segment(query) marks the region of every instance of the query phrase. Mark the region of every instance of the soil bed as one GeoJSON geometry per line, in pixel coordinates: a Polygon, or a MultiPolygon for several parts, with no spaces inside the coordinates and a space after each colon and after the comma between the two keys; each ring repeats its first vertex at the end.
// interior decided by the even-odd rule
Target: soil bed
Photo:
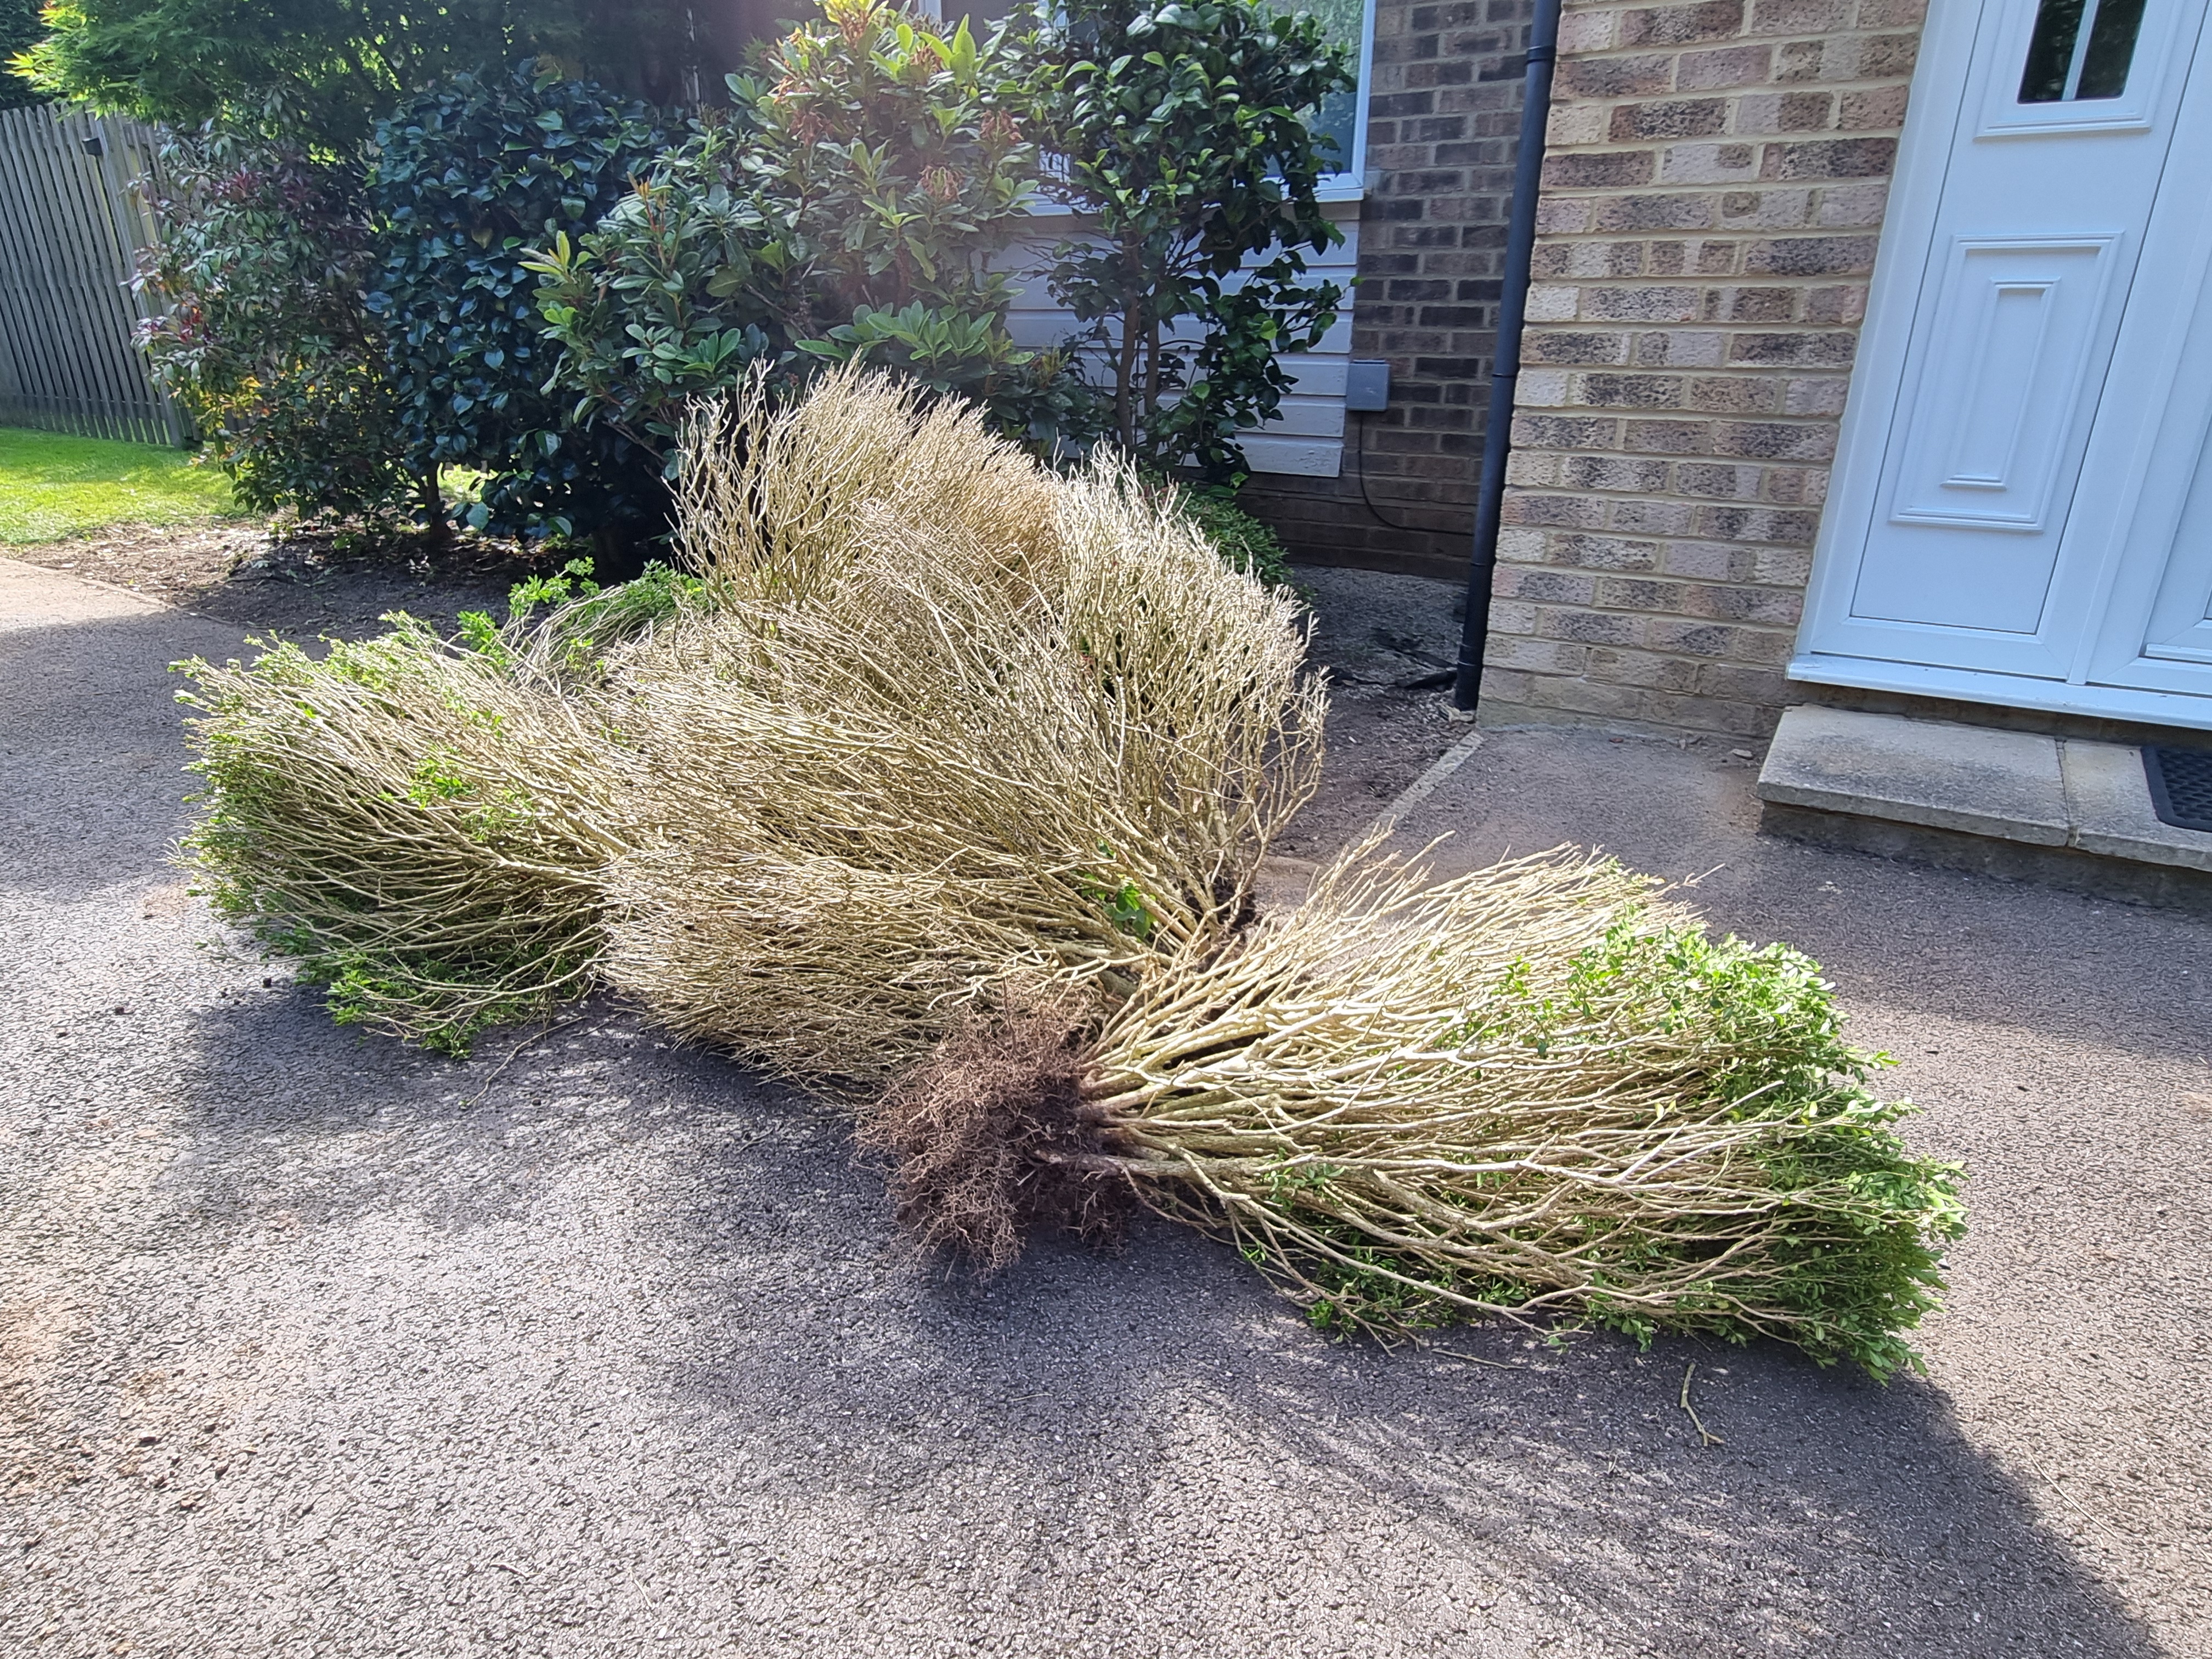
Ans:
{"type": "Polygon", "coordinates": [[[274,532],[263,526],[232,523],[190,529],[125,525],[81,538],[7,549],[7,556],[139,593],[248,631],[296,636],[360,637],[382,631],[382,614],[402,609],[450,630],[461,611],[487,609],[501,617],[513,585],[544,566],[543,559],[514,543],[463,535],[438,552],[413,543],[361,544],[323,532],[274,532]]]}

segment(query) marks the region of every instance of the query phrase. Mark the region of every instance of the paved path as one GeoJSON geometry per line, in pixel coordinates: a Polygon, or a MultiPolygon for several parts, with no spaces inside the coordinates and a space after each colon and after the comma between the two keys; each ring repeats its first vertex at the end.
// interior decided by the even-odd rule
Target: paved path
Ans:
{"type": "Polygon", "coordinates": [[[1593,835],[1673,875],[1712,867],[1702,901],[1725,924],[1798,939],[1828,961],[1868,1039],[1898,1050],[1927,1145],[1974,1159],[1978,1231],[1959,1255],[1954,1308],[1928,1334],[1933,1379],[1881,1389],[1775,1349],[1588,1338],[1552,1352],[1509,1332],[1460,1333],[1452,1354],[1331,1346],[1312,1337],[1224,1250],[1158,1226],[1114,1260],[1047,1249],[987,1291],[945,1283],[892,1241],[876,1177],[852,1167],[836,1118],[712,1058],[674,1051],[614,1010],[459,1066],[337,1029],[281,973],[223,938],[162,860],[181,820],[172,658],[238,648],[221,626],[0,561],[0,1656],[2129,1656],[2212,1654],[2207,1181],[2212,1160],[2212,930],[2204,923],[1755,840],[1745,768],[1659,745],[1506,733],[1428,799],[1410,830],[1470,825],[1451,857],[1593,835]],[[1700,1415],[1727,1443],[1701,1450],[1675,1401],[1693,1360],[1700,1415]]]}

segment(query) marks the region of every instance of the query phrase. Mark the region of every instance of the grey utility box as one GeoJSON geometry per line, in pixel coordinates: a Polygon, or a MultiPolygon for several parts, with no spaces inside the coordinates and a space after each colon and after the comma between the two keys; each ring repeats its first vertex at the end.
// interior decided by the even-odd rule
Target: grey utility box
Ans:
{"type": "Polygon", "coordinates": [[[1350,360],[1346,366],[1345,406],[1348,412],[1380,412],[1389,407],[1390,367],[1386,360],[1350,360]]]}

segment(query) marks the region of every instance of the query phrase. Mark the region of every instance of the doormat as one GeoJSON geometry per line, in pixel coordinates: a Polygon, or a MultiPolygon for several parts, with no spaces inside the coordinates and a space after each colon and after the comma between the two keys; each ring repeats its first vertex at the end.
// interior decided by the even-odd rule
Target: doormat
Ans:
{"type": "Polygon", "coordinates": [[[2164,823],[2212,834],[2212,750],[2190,750],[2146,744],[2142,750],[2149,790],[2156,815],[2164,823]]]}

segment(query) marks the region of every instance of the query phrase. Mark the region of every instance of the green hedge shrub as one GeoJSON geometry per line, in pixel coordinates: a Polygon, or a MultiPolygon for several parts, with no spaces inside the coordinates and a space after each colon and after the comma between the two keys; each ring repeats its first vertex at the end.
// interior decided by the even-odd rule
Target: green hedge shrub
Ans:
{"type": "Polygon", "coordinates": [[[361,298],[376,259],[351,170],[311,154],[275,100],[255,129],[206,127],[171,136],[162,149],[161,185],[153,201],[164,234],[146,258],[140,280],[159,309],[141,333],[155,372],[199,430],[210,458],[231,477],[235,499],[246,508],[392,520],[406,514],[425,484],[404,462],[404,444],[386,368],[383,338],[361,298]]]}
{"type": "Polygon", "coordinates": [[[398,422],[412,471],[470,466],[487,475],[468,516],[472,526],[508,532],[583,535],[619,526],[657,523],[664,510],[653,459],[616,430],[571,422],[566,403],[544,390],[554,363],[535,305],[531,251],[597,223],[654,162],[665,135],[646,106],[527,62],[498,76],[458,75],[378,124],[367,194],[379,255],[366,302],[383,325],[398,422]]]}

